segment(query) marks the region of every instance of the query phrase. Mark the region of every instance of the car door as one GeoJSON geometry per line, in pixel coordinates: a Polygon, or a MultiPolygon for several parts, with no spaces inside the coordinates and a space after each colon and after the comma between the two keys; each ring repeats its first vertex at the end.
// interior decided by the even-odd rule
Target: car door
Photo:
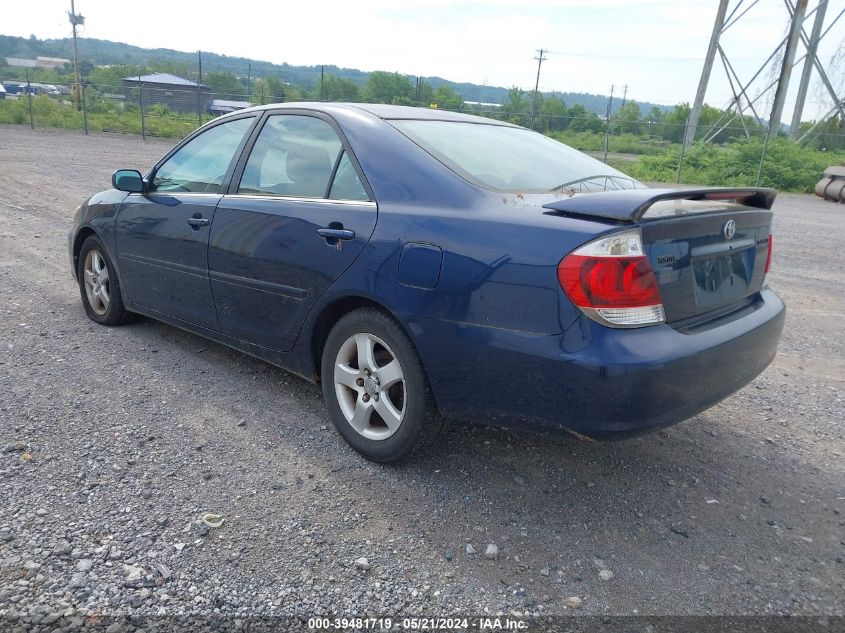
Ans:
{"type": "Polygon", "coordinates": [[[218,206],[209,240],[209,271],[221,332],[274,350],[285,351],[292,347],[302,322],[316,299],[344,272],[361,253],[376,225],[377,211],[350,150],[332,122],[313,113],[268,114],[250,150],[241,160],[228,191],[218,206]]]}
{"type": "Polygon", "coordinates": [[[142,194],[130,194],[122,205],[117,218],[116,248],[122,284],[132,304],[204,327],[216,329],[217,319],[209,280],[207,255],[210,226],[218,203],[222,197],[221,189],[230,174],[238,154],[256,117],[249,116],[226,121],[202,131],[172,153],[152,172],[147,191],[142,194]]]}

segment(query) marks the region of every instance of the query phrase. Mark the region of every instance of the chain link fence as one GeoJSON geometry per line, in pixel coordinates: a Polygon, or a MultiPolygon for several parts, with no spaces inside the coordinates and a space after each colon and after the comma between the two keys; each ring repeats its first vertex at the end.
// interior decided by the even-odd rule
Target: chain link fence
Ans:
{"type": "MultiPolygon", "coordinates": [[[[641,180],[712,185],[741,186],[761,185],[796,191],[811,191],[826,166],[845,162],[845,151],[829,151],[824,146],[825,142],[845,148],[845,135],[818,132],[807,136],[803,145],[788,142],[783,138],[769,138],[765,127],[734,123],[726,126],[700,125],[696,131],[697,143],[688,149],[681,146],[687,124],[662,120],[621,120],[613,117],[553,115],[508,112],[507,106],[497,107],[466,104],[462,111],[531,127],[613,166],[641,180]]],[[[83,85],[77,97],[74,84],[47,84],[31,82],[6,82],[6,98],[0,101],[0,123],[78,130],[84,134],[105,132],[180,139],[214,117],[261,102],[248,92],[226,93],[214,92],[201,85],[183,86],[147,83],[140,79],[116,84],[83,85]]]]}

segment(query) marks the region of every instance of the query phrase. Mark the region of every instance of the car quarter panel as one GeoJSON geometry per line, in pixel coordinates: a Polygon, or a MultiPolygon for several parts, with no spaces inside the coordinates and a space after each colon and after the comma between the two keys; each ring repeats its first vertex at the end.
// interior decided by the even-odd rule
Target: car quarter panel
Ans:
{"type": "Polygon", "coordinates": [[[785,319],[784,305],[774,292],[765,287],[754,304],[738,314],[723,316],[701,332],[680,332],[665,324],[634,330],[610,329],[582,317],[562,335],[538,335],[418,318],[408,319],[408,328],[414,335],[441,412],[448,417],[470,420],[481,419],[525,429],[574,432],[593,438],[615,439],[674,424],[700,413],[746,385],[764,370],[774,358],[785,319]]]}

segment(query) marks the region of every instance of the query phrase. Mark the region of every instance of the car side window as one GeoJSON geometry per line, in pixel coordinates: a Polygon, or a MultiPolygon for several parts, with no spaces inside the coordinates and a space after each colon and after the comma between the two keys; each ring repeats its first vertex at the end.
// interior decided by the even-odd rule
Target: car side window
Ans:
{"type": "Polygon", "coordinates": [[[340,140],[330,125],[322,119],[304,115],[273,115],[268,118],[256,141],[245,166],[238,190],[241,194],[286,196],[312,198],[325,198],[334,165],[342,148],[340,140]]]}
{"type": "Polygon", "coordinates": [[[201,133],[182,147],[157,169],[152,184],[153,190],[159,192],[188,192],[219,193],[225,175],[243,138],[253,123],[255,117],[248,117],[220,124],[201,133]]]}
{"type": "Polygon", "coordinates": [[[365,201],[369,201],[369,196],[363,186],[348,154],[344,151],[339,163],[331,188],[329,198],[340,200],[365,201]]]}

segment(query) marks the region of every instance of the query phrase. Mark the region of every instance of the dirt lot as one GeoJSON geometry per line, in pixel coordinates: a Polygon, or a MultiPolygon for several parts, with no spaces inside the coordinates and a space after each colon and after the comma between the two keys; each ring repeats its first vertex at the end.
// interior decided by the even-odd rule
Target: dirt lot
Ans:
{"type": "Polygon", "coordinates": [[[318,387],[239,353],[148,319],[120,328],[100,328],[86,319],[68,265],[66,238],[74,208],[90,193],[106,188],[114,167],[146,168],[168,148],[169,142],[0,127],[0,447],[0,615],[11,626],[59,617],[102,613],[359,615],[521,612],[595,614],[845,614],[845,434],[843,390],[845,383],[845,208],[809,196],[781,195],[775,206],[775,269],[770,283],[788,303],[788,320],[778,359],[760,378],[724,403],[681,425],[638,440],[612,444],[522,435],[484,427],[453,427],[437,454],[401,467],[381,467],[359,459],[330,428],[318,387]],[[225,513],[224,527],[208,531],[196,523],[203,512],[225,513]],[[491,542],[499,547],[498,560],[483,555],[491,542]],[[580,610],[564,606],[571,596],[581,598],[580,610]]]}

